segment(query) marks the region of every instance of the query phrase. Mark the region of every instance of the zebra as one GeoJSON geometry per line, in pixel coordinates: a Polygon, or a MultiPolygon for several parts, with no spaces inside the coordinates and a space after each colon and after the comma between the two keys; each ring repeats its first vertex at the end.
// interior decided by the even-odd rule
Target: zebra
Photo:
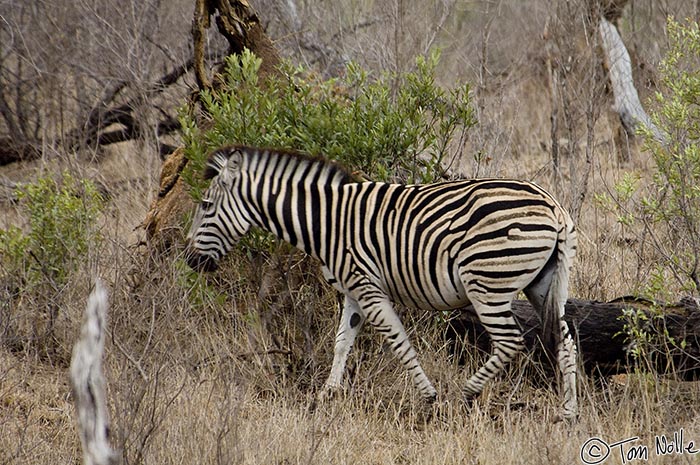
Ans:
{"type": "Polygon", "coordinates": [[[511,302],[521,290],[543,319],[544,341],[555,353],[564,397],[562,417],[573,420],[578,415],[576,391],[576,347],[563,316],[568,292],[568,279],[576,248],[576,231],[570,215],[546,191],[531,182],[500,179],[476,179],[412,185],[359,181],[338,163],[296,152],[243,146],[226,146],[212,152],[208,159],[203,177],[211,182],[195,212],[186,240],[185,257],[191,269],[211,272],[234,245],[254,225],[319,259],[324,278],[345,296],[335,343],[331,369],[320,395],[321,400],[341,389],[347,359],[355,338],[366,321],[380,333],[411,378],[421,397],[432,403],[438,394],[423,370],[402,323],[392,307],[395,302],[417,309],[441,311],[464,308],[470,302],[491,339],[492,351],[486,362],[466,381],[462,396],[470,401],[525,347],[523,335],[512,313],[511,302]]]}

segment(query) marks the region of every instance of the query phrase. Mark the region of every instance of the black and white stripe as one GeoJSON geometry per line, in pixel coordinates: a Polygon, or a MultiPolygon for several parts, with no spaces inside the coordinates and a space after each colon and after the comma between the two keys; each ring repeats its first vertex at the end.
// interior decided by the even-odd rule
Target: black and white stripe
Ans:
{"type": "Polygon", "coordinates": [[[570,268],[575,254],[576,234],[571,218],[551,196],[532,183],[512,180],[468,180],[425,185],[406,185],[355,181],[347,172],[334,163],[293,153],[243,147],[225,147],[211,154],[205,176],[213,181],[196,213],[188,238],[188,263],[195,269],[211,270],[251,226],[261,227],[319,259],[327,281],[345,294],[345,303],[336,337],[334,360],[324,393],[341,386],[347,356],[361,326],[366,320],[384,336],[424,397],[433,400],[437,393],[425,374],[391,303],[396,302],[419,309],[440,310],[460,308],[471,302],[493,342],[493,355],[467,382],[463,393],[473,398],[523,347],[522,333],[511,312],[511,302],[521,290],[541,313],[552,339],[563,378],[565,417],[576,416],[576,349],[563,318],[570,268]]]}

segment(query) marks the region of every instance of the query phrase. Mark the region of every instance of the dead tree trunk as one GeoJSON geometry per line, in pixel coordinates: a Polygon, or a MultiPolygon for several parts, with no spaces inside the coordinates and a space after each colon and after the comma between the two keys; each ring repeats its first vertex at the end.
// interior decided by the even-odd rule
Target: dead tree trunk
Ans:
{"type": "MultiPolygon", "coordinates": [[[[194,46],[194,68],[199,88],[206,89],[216,86],[216,79],[211,79],[205,65],[206,30],[211,26],[211,18],[214,17],[219,31],[229,44],[228,55],[241,53],[246,47],[262,60],[259,74],[261,78],[277,72],[281,59],[270,38],[266,35],[257,15],[246,0],[196,0],[192,30],[194,46]]],[[[160,186],[158,194],[151,207],[143,224],[149,240],[162,249],[167,249],[182,240],[181,221],[184,213],[193,206],[180,175],[187,163],[183,150],[178,148],[168,157],[161,171],[160,186]]]]}
{"type": "Polygon", "coordinates": [[[630,135],[634,135],[639,126],[645,126],[652,130],[657,140],[663,141],[664,137],[660,130],[655,126],[642,106],[638,93],[634,85],[630,56],[615,26],[604,18],[600,18],[599,28],[614,97],[614,109],[619,115],[623,126],[630,135]]]}
{"type": "Polygon", "coordinates": [[[633,81],[631,59],[626,47],[616,27],[604,18],[600,18],[599,29],[601,44],[605,57],[605,62],[608,72],[614,98],[613,110],[618,114],[624,133],[617,136],[622,152],[621,158],[625,160],[629,159],[629,152],[626,145],[622,139],[632,139],[640,127],[647,127],[660,143],[665,143],[666,137],[663,133],[653,122],[642,106],[638,93],[633,81]]]}
{"type": "MultiPolygon", "coordinates": [[[[627,335],[626,325],[636,324],[622,311],[629,308],[640,316],[636,320],[637,328],[650,336],[650,344],[646,348],[652,368],[662,374],[673,374],[684,380],[700,380],[700,300],[689,298],[681,300],[679,304],[657,306],[658,311],[652,311],[652,302],[631,298],[624,298],[608,302],[601,302],[570,299],[566,307],[566,320],[578,342],[579,354],[586,372],[597,375],[609,375],[627,372],[637,363],[632,355],[633,343],[627,335]]],[[[467,340],[485,351],[490,351],[489,338],[471,308],[467,308],[451,321],[446,334],[457,354],[461,350],[460,341],[467,340]]],[[[537,360],[546,360],[540,339],[541,323],[538,315],[527,301],[514,301],[513,308],[516,318],[524,331],[527,346],[534,353],[537,360]]]]}

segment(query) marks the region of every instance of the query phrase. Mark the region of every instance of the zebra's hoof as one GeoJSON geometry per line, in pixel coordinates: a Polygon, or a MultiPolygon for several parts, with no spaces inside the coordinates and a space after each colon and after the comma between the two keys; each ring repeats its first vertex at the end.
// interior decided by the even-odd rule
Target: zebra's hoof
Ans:
{"type": "Polygon", "coordinates": [[[476,403],[476,399],[478,398],[478,394],[463,392],[462,401],[462,402],[464,406],[467,411],[471,411],[471,410],[476,403]]]}

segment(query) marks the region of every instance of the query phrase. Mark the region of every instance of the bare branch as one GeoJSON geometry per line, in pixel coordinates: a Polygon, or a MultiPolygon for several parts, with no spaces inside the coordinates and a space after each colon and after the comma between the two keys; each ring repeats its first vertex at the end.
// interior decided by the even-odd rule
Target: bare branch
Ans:
{"type": "MultiPolygon", "coordinates": [[[[110,107],[118,95],[129,86],[129,82],[122,81],[116,84],[105,92],[102,98],[89,112],[85,126],[72,132],[68,138],[68,145],[73,148],[83,145],[107,145],[137,138],[143,132],[133,113],[140,97],[135,97],[120,105],[110,107]],[[121,124],[124,128],[105,133],[99,133],[114,124],[121,124]]],[[[154,82],[145,92],[149,96],[158,95],[170,86],[174,85],[178,80],[194,66],[194,56],[184,63],[174,67],[154,82]]],[[[177,118],[166,114],[164,119],[159,123],[156,129],[157,135],[169,134],[179,129],[177,118]]],[[[221,55],[221,52],[212,52],[204,58],[208,60],[221,55]]]]}
{"type": "Polygon", "coordinates": [[[73,395],[76,405],[80,436],[86,465],[109,465],[118,463],[118,457],[109,444],[109,419],[105,396],[105,382],[102,367],[102,357],[104,348],[105,330],[108,306],[107,291],[98,280],[89,298],[85,313],[80,339],[75,344],[70,366],[70,377],[73,395]]]}
{"type": "Polygon", "coordinates": [[[207,89],[211,87],[211,82],[207,74],[204,64],[206,31],[210,26],[210,13],[206,0],[196,0],[192,29],[192,33],[194,46],[194,52],[195,74],[199,89],[207,89]]]}

